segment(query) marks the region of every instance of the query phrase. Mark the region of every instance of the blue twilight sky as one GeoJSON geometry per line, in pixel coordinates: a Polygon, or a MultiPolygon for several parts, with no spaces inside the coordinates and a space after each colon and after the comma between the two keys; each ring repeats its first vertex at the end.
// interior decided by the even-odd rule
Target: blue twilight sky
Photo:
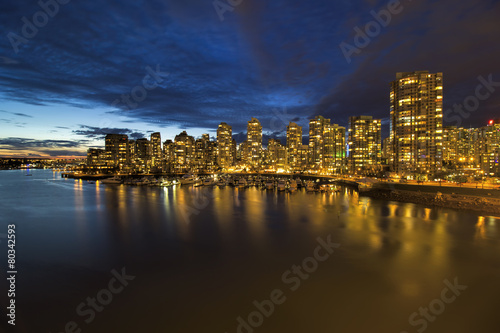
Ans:
{"type": "MultiPolygon", "coordinates": [[[[308,130],[308,119],[321,114],[346,127],[349,115],[371,115],[384,120],[384,136],[388,134],[389,84],[396,72],[422,70],[444,73],[445,110],[475,95],[479,75],[500,82],[500,1],[446,0],[403,0],[397,7],[394,1],[269,0],[151,0],[147,1],[17,0],[1,2],[0,10],[0,156],[59,156],[84,155],[87,148],[102,146],[104,133],[123,133],[135,138],[146,136],[155,131],[161,132],[163,140],[170,139],[183,130],[196,137],[204,133],[214,136],[218,124],[223,121],[232,125],[236,141],[243,141],[247,121],[253,116],[261,121],[266,137],[283,138],[288,122],[295,121],[304,127],[304,135],[308,130]],[[347,60],[340,46],[341,42],[355,46],[356,29],[364,30],[367,24],[374,20],[373,13],[387,10],[389,5],[395,11],[386,27],[371,24],[371,37],[347,60]]],[[[491,118],[500,117],[500,83],[492,83],[488,98],[480,102],[476,110],[459,118],[462,126],[482,126],[491,118]]],[[[457,117],[444,117],[455,125],[457,117]]]]}

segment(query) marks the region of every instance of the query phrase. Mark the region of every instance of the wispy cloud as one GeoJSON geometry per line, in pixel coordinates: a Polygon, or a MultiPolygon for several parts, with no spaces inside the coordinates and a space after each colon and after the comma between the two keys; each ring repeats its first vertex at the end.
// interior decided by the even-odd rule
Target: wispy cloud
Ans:
{"type": "MultiPolygon", "coordinates": [[[[88,140],[79,140],[75,141],[65,140],[40,140],[28,138],[9,137],[7,138],[0,139],[0,154],[4,154],[8,152],[13,152],[17,151],[22,152],[28,152],[37,153],[41,156],[54,156],[67,155],[84,156],[86,148],[85,146],[88,142],[88,140]]],[[[23,154],[27,155],[28,153],[23,154]]]]}
{"type": "Polygon", "coordinates": [[[124,134],[128,135],[132,139],[137,139],[142,138],[146,136],[144,133],[137,131],[129,129],[123,128],[103,128],[95,127],[84,125],[80,125],[80,129],[71,131],[75,134],[83,136],[93,139],[100,138],[104,138],[106,134],[124,134]]]}

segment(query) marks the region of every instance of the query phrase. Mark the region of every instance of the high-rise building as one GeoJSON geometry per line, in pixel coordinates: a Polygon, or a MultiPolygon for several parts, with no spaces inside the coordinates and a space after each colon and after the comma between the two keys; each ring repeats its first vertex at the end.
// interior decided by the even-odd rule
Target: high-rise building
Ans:
{"type": "Polygon", "coordinates": [[[181,172],[185,172],[190,171],[194,164],[195,148],[195,141],[193,137],[188,135],[186,131],[184,131],[177,135],[174,140],[175,144],[175,163],[176,171],[181,172]]]}
{"type": "Polygon", "coordinates": [[[129,140],[129,145],[128,143],[129,151],[129,158],[131,163],[135,163],[135,159],[137,158],[136,153],[136,141],[134,140],[129,140]]]}
{"type": "Polygon", "coordinates": [[[287,127],[287,137],[286,146],[288,157],[287,164],[289,169],[293,171],[301,171],[299,150],[302,146],[302,127],[291,121],[287,127]]]}
{"type": "Polygon", "coordinates": [[[397,73],[396,80],[391,83],[390,100],[390,130],[391,140],[393,144],[394,170],[400,174],[431,175],[441,170],[442,166],[442,148],[443,86],[443,73],[432,74],[427,71],[412,72],[397,73]]]}
{"type": "Polygon", "coordinates": [[[149,169],[152,165],[152,143],[146,138],[141,138],[136,140],[136,165],[140,171],[149,171],[149,169]]]}
{"type": "Polygon", "coordinates": [[[105,156],[106,158],[105,150],[103,149],[89,148],[87,152],[87,165],[89,168],[98,169],[105,168],[106,166],[106,161],[105,156]]]}
{"type": "Polygon", "coordinates": [[[490,122],[488,126],[481,127],[475,130],[475,141],[474,139],[475,146],[474,148],[475,158],[482,172],[486,176],[500,176],[500,123],[490,122]]]}
{"type": "Polygon", "coordinates": [[[251,166],[255,168],[259,168],[262,158],[262,127],[260,123],[256,118],[252,118],[248,123],[247,128],[247,159],[247,163],[251,166]]]}
{"type": "Polygon", "coordinates": [[[217,157],[217,162],[220,168],[225,169],[229,168],[233,165],[235,156],[233,154],[233,148],[232,127],[223,121],[218,127],[217,132],[217,146],[218,150],[217,157]]]}
{"type": "Polygon", "coordinates": [[[330,174],[342,172],[345,158],[345,128],[335,124],[331,124],[329,119],[327,119],[321,116],[317,116],[315,119],[311,119],[309,125],[309,165],[312,170],[318,173],[330,174]]]}
{"type": "Polygon", "coordinates": [[[161,138],[161,134],[158,132],[156,132],[151,134],[150,138],[152,147],[152,164],[153,166],[157,166],[161,164],[162,156],[161,138]]]}
{"type": "Polygon", "coordinates": [[[174,166],[175,162],[175,145],[173,141],[171,140],[166,140],[163,144],[163,150],[164,162],[163,169],[167,172],[174,172],[175,170],[174,166]]]}
{"type": "Polygon", "coordinates": [[[381,119],[375,119],[371,116],[353,116],[349,118],[348,142],[349,148],[349,167],[351,172],[363,174],[375,172],[380,170],[381,156],[382,151],[381,142],[381,119]]]}
{"type": "Polygon", "coordinates": [[[118,134],[107,134],[105,138],[105,150],[109,159],[109,164],[114,167],[122,168],[129,163],[128,135],[118,134]]]}
{"type": "Polygon", "coordinates": [[[383,140],[382,155],[382,164],[392,166],[394,162],[393,153],[393,146],[392,142],[391,137],[388,137],[383,140]]]}
{"type": "Polygon", "coordinates": [[[217,163],[217,148],[216,142],[210,141],[209,134],[202,134],[202,137],[195,141],[195,152],[194,161],[195,171],[200,172],[213,172],[217,163]]]}
{"type": "Polygon", "coordinates": [[[267,149],[266,165],[271,169],[275,171],[284,171],[287,163],[287,159],[286,148],[281,144],[280,140],[274,139],[269,139],[267,149]]]}

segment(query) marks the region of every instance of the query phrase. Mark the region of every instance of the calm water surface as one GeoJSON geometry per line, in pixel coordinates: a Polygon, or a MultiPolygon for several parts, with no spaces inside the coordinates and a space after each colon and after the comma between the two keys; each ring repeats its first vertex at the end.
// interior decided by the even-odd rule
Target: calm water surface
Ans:
{"type": "MultiPolygon", "coordinates": [[[[440,314],[427,321],[426,333],[500,332],[500,218],[474,213],[362,198],[348,189],[336,195],[299,193],[291,194],[270,192],[255,189],[173,187],[169,188],[118,186],[61,178],[59,173],[48,170],[32,170],[33,177],[25,177],[26,171],[0,171],[0,233],[6,233],[8,224],[16,224],[18,274],[16,287],[17,317],[17,332],[63,332],[67,322],[74,321],[83,332],[238,332],[238,317],[247,318],[256,308],[253,302],[269,299],[272,291],[279,288],[285,299],[253,332],[304,332],[416,332],[424,326],[423,321],[413,326],[408,322],[411,315],[432,303],[440,314]],[[108,286],[113,270],[122,271],[136,277],[86,324],[88,317],[77,314],[77,306],[108,286]],[[314,254],[319,238],[341,244],[327,260],[318,263],[295,291],[290,288],[296,284],[283,281],[282,275],[314,254]],[[455,278],[468,288],[441,310],[439,302],[447,278],[451,283],[455,278]]],[[[6,242],[1,242],[2,275],[6,272],[6,242]]],[[[1,297],[3,318],[7,300],[1,297]]],[[[240,333],[252,333],[249,329],[239,328],[240,333]]],[[[7,287],[2,280],[2,295],[7,287]]]]}

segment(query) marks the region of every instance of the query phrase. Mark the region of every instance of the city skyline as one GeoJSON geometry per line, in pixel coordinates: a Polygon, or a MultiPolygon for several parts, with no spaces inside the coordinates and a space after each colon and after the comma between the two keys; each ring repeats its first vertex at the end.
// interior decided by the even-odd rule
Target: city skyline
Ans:
{"type": "MultiPolygon", "coordinates": [[[[288,123],[292,121],[305,128],[313,117],[321,115],[346,128],[351,115],[366,115],[382,120],[382,138],[388,135],[389,114],[388,86],[396,72],[425,70],[444,73],[445,94],[443,100],[443,111],[453,111],[443,126],[456,124],[454,105],[463,104],[476,90],[476,86],[485,80],[492,82],[495,91],[500,80],[498,60],[494,57],[499,47],[494,41],[498,26],[496,14],[500,8],[496,1],[434,2],[401,2],[386,24],[380,23],[378,33],[372,34],[362,43],[358,34],[371,22],[381,22],[380,13],[387,13],[388,2],[331,3],[323,0],[312,7],[299,1],[289,2],[285,5],[246,0],[221,16],[210,1],[191,0],[185,3],[163,3],[154,1],[139,11],[132,2],[121,2],[119,11],[114,4],[103,3],[99,9],[73,2],[57,5],[58,11],[54,15],[42,14],[51,9],[28,1],[2,5],[0,25],[5,34],[0,40],[1,95],[0,116],[0,156],[38,157],[65,156],[85,156],[87,148],[100,146],[105,133],[124,133],[136,139],[157,132],[172,138],[184,129],[198,137],[207,132],[215,138],[218,124],[223,121],[231,124],[233,137],[240,143],[245,139],[246,122],[253,116],[260,120],[264,137],[284,140],[288,123]],[[36,33],[27,34],[34,17],[47,16],[47,22],[37,23],[36,33]],[[345,45],[356,47],[357,52],[346,54],[345,45]],[[124,96],[133,95],[138,97],[127,102],[124,96]],[[287,17],[286,21],[276,20],[280,15],[287,17]],[[137,94],[147,92],[143,99],[137,94]]],[[[463,127],[478,127],[495,117],[500,109],[500,94],[490,90],[491,94],[469,116],[460,118],[463,127]]]]}

